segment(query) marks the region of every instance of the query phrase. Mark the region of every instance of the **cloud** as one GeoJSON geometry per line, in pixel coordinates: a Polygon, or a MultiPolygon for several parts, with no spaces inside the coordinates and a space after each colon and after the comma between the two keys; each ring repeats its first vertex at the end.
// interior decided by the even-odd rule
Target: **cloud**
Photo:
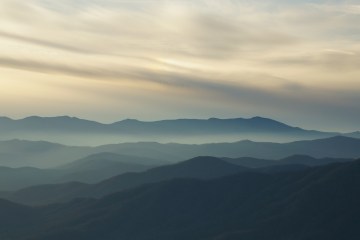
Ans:
{"type": "MultiPolygon", "coordinates": [[[[136,69],[119,70],[108,68],[102,68],[94,66],[77,66],[77,67],[70,65],[54,63],[47,63],[39,61],[29,60],[21,60],[19,59],[2,57],[0,60],[0,66],[5,67],[36,72],[45,73],[49,73],[65,75],[79,77],[86,79],[105,80],[112,80],[123,81],[131,79],[132,80],[139,80],[143,77],[138,74],[138,70],[136,69]]],[[[163,83],[162,82],[153,78],[148,81],[163,83]]]]}
{"type": "Polygon", "coordinates": [[[38,45],[45,47],[54,48],[64,51],[76,52],[79,53],[86,54],[90,51],[87,50],[72,46],[64,44],[58,43],[53,42],[36,38],[33,37],[23,36],[11,33],[0,31],[0,37],[6,38],[27,43],[38,45]]]}
{"type": "Polygon", "coordinates": [[[333,49],[325,49],[325,50],[306,55],[302,55],[283,57],[268,60],[268,64],[273,65],[278,65],[290,66],[292,65],[301,67],[314,68],[319,68],[327,71],[334,72],[332,71],[338,72],[339,70],[352,71],[359,71],[360,61],[360,52],[350,51],[337,50],[333,49]]]}
{"type": "Polygon", "coordinates": [[[341,4],[313,4],[311,5],[321,10],[334,13],[342,13],[354,15],[360,15],[360,4],[353,4],[349,3],[343,4],[339,3],[341,4]]]}
{"type": "Polygon", "coordinates": [[[187,31],[184,32],[187,36],[187,40],[195,53],[203,57],[212,57],[217,58],[236,57],[243,51],[255,50],[271,48],[287,45],[292,45],[296,43],[296,39],[289,35],[277,32],[273,30],[256,27],[243,22],[237,19],[233,19],[225,16],[208,13],[206,14],[198,14],[191,16],[187,31]]]}
{"type": "Polygon", "coordinates": [[[3,5],[4,19],[16,24],[18,28],[26,28],[25,34],[6,31],[2,31],[0,36],[47,47],[54,47],[63,50],[68,50],[80,53],[93,52],[107,54],[114,53],[118,54],[123,51],[139,54],[174,54],[204,58],[213,57],[225,58],[235,55],[238,50],[243,50],[249,47],[259,47],[264,48],[278,46],[291,43],[295,40],[285,33],[281,33],[259,26],[250,25],[232,12],[230,16],[226,16],[226,12],[218,13],[213,9],[205,8],[200,10],[188,2],[174,1],[182,10],[181,14],[170,15],[169,5],[174,5],[166,1],[161,1],[157,4],[145,1],[136,2],[129,6],[128,2],[119,1],[113,9],[94,1],[90,4],[81,5],[75,4],[57,4],[52,1],[47,1],[42,5],[35,1],[24,3],[20,1],[5,1],[3,5]],[[72,13],[60,11],[61,7],[69,5],[78,10],[72,13]],[[25,13],[19,18],[20,12],[25,13]],[[101,41],[108,44],[99,44],[101,41]],[[34,35],[42,37],[37,39],[34,35]]]}
{"type": "Polygon", "coordinates": [[[158,72],[148,69],[138,68],[126,69],[96,68],[89,66],[74,67],[65,65],[53,64],[32,61],[4,58],[0,58],[0,65],[18,69],[47,73],[52,73],[80,77],[86,79],[93,79],[101,82],[105,80],[117,82],[128,81],[139,81],[159,84],[170,88],[183,89],[197,93],[199,97],[212,98],[209,96],[217,96],[223,99],[239,101],[260,104],[264,103],[281,106],[303,102],[304,105],[309,104],[315,105],[321,95],[321,89],[310,89],[298,83],[284,80],[268,75],[255,74],[251,75],[247,74],[240,74],[233,76],[239,81],[235,82],[224,81],[220,76],[211,76],[196,74],[190,74],[178,72],[158,72]],[[277,82],[273,88],[252,86],[250,83],[261,77],[264,81],[277,82]]]}
{"type": "MultiPolygon", "coordinates": [[[[274,111],[274,115],[292,115],[304,119],[307,112],[327,116],[342,114],[352,115],[354,119],[351,125],[360,120],[359,114],[351,114],[358,109],[352,101],[358,100],[357,94],[360,90],[358,65],[360,65],[359,24],[360,19],[357,2],[319,1],[315,5],[309,1],[241,1],[188,0],[131,1],[93,0],[89,1],[73,0],[56,1],[52,0],[1,0],[0,5],[0,65],[4,70],[4,77],[24,76],[24,69],[29,79],[36,79],[38,73],[47,73],[49,81],[61,81],[62,75],[80,78],[84,88],[93,87],[94,92],[99,91],[95,86],[107,82],[116,83],[131,82],[134,87],[149,89],[141,92],[144,99],[158,98],[159,113],[167,101],[177,106],[184,103],[183,110],[190,104],[180,96],[187,93],[197,101],[203,101],[209,110],[216,98],[233,113],[252,112],[267,112],[274,111]],[[172,94],[158,93],[162,88],[172,94]]],[[[113,95],[119,103],[123,94],[113,95]]],[[[100,94],[93,101],[98,101],[104,96],[100,94]]],[[[125,92],[116,88],[110,91],[125,92]]],[[[144,107],[148,103],[143,99],[144,107]]],[[[192,108],[191,113],[198,111],[192,108]]],[[[216,111],[222,111],[219,106],[216,111]]]]}

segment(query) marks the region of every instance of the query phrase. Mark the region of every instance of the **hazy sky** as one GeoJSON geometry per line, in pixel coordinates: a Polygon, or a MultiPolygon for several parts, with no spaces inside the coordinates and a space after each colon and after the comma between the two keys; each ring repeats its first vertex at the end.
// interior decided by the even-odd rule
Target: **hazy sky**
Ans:
{"type": "Polygon", "coordinates": [[[51,116],[68,115],[108,122],[128,118],[147,120],[180,118],[237,117],[265,116],[306,128],[345,131],[360,130],[360,1],[289,1],[196,0],[5,0],[0,0],[0,115],[20,118],[31,115],[51,116]]]}

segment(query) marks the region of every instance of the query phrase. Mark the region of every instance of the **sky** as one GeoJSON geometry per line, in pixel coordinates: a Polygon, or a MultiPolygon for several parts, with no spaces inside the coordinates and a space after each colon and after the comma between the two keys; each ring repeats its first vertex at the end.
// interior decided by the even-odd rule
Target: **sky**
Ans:
{"type": "Polygon", "coordinates": [[[185,118],[224,118],[264,116],[303,128],[346,132],[360,130],[360,19],[360,1],[301,1],[271,0],[265,1],[223,0],[11,0],[0,0],[0,115],[17,118],[35,115],[44,116],[68,115],[105,122],[111,122],[127,118],[151,120],[185,118]]]}

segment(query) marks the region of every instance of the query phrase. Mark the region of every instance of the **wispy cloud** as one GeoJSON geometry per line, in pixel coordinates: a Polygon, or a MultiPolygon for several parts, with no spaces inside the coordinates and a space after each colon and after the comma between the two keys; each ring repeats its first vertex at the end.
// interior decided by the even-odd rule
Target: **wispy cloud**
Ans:
{"type": "MultiPolygon", "coordinates": [[[[27,76],[30,82],[44,72],[49,82],[59,81],[63,78],[78,78],[86,89],[92,86],[94,94],[102,82],[131,83],[131,90],[127,91],[127,95],[139,96],[134,85],[141,89],[142,98],[159,98],[159,115],[166,101],[177,107],[184,102],[181,96],[186,91],[199,98],[193,100],[206,104],[210,110],[212,98],[216,96],[228,106],[226,111],[219,108],[213,111],[221,115],[253,113],[258,115],[270,108],[276,113],[283,116],[304,119],[306,110],[319,116],[351,115],[355,119],[348,124],[354,126],[360,119],[360,115],[352,113],[358,109],[351,102],[359,91],[360,61],[359,27],[356,23],[360,21],[359,6],[355,1],[338,2],[318,1],[314,4],[308,1],[258,1],[226,0],[222,1],[204,0],[169,0],[149,1],[143,0],[131,1],[93,0],[89,1],[71,0],[58,1],[52,0],[1,0],[0,5],[0,66],[6,77],[27,76]],[[174,99],[168,101],[169,95],[159,93],[160,89],[170,92],[174,99]],[[331,93],[331,99],[326,93],[331,93]]],[[[125,89],[111,89],[122,95],[125,89]]],[[[100,93],[93,101],[98,101],[104,96],[100,93]]],[[[131,108],[123,110],[132,113],[131,108]]],[[[141,109],[141,100],[137,109],[141,109]]]]}
{"type": "Polygon", "coordinates": [[[54,48],[65,51],[75,52],[85,54],[89,53],[89,50],[85,50],[77,47],[63,44],[49,41],[31,37],[25,36],[23,36],[16,34],[5,32],[1,32],[0,30],[0,37],[5,38],[6,38],[17,41],[21,41],[27,43],[38,45],[45,47],[54,48]]]}

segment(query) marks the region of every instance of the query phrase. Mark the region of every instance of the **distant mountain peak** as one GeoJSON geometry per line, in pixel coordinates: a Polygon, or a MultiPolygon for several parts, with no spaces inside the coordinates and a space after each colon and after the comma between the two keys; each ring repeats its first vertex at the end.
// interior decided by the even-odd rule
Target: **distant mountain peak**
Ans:
{"type": "Polygon", "coordinates": [[[108,152],[100,152],[98,153],[92,154],[86,157],[87,158],[92,158],[107,157],[119,157],[123,155],[121,155],[116,153],[108,152]]]}
{"type": "Polygon", "coordinates": [[[335,136],[323,139],[319,139],[319,141],[323,140],[328,141],[343,141],[354,140],[355,138],[345,136],[339,135],[337,135],[335,136]]]}
{"type": "Polygon", "coordinates": [[[272,119],[259,116],[256,116],[248,119],[253,120],[259,120],[270,121],[268,120],[272,121],[276,121],[272,119]]]}
{"type": "Polygon", "coordinates": [[[270,123],[284,126],[291,127],[291,126],[282,122],[269,118],[258,116],[253,117],[248,119],[247,120],[255,122],[264,123],[270,123]]]}
{"type": "Polygon", "coordinates": [[[65,115],[59,116],[51,116],[47,117],[39,116],[33,115],[35,116],[24,117],[26,118],[20,119],[18,120],[51,120],[55,119],[64,120],[80,120],[87,121],[87,120],[65,115]]]}
{"type": "Polygon", "coordinates": [[[200,156],[178,163],[178,165],[188,165],[201,167],[208,168],[214,166],[219,166],[217,167],[225,166],[229,166],[234,165],[221,159],[216,157],[208,156],[200,156]]]}
{"type": "Polygon", "coordinates": [[[42,119],[46,117],[34,116],[30,116],[26,117],[18,120],[29,120],[38,119],[42,119]]]}
{"type": "Polygon", "coordinates": [[[133,119],[130,118],[126,119],[125,119],[119,122],[141,122],[141,121],[137,119],[133,119]]]}
{"type": "Polygon", "coordinates": [[[0,116],[0,119],[9,120],[14,120],[10,118],[5,116],[0,116]]]}
{"type": "Polygon", "coordinates": [[[138,124],[143,123],[145,122],[135,119],[127,118],[129,119],[126,119],[114,122],[109,125],[115,125],[130,124],[138,124]]]}
{"type": "Polygon", "coordinates": [[[202,163],[219,162],[225,162],[219,158],[211,156],[199,156],[197,157],[196,157],[186,161],[184,162],[195,162],[202,163]]]}
{"type": "Polygon", "coordinates": [[[294,154],[296,155],[292,155],[287,157],[281,160],[291,160],[300,159],[304,160],[302,159],[311,160],[315,160],[317,159],[313,157],[308,155],[300,154],[294,154]]]}

